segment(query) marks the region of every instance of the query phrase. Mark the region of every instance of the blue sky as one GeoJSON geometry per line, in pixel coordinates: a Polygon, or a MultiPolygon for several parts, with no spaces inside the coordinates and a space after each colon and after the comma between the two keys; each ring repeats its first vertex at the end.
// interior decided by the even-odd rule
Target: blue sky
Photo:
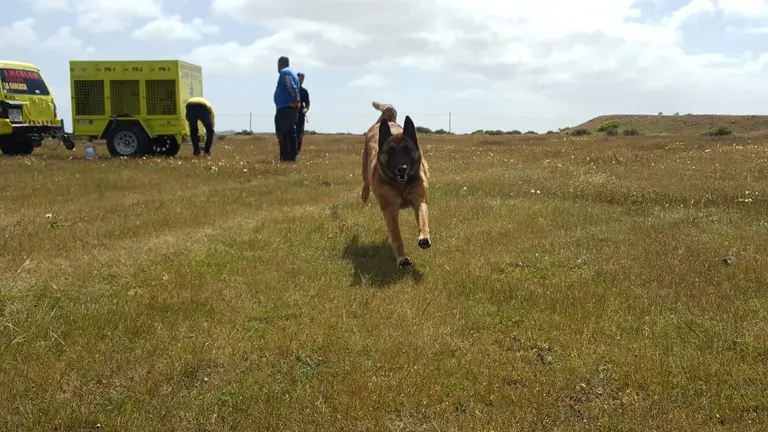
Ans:
{"type": "Polygon", "coordinates": [[[376,117],[371,99],[394,104],[402,117],[410,114],[418,126],[447,129],[449,111],[454,132],[488,129],[545,131],[573,125],[597,115],[616,113],[683,113],[766,114],[768,97],[768,46],[760,43],[768,32],[768,0],[582,0],[540,0],[536,2],[479,0],[390,0],[387,7],[374,0],[345,1],[295,0],[291,9],[280,3],[250,0],[20,0],[0,17],[0,58],[33,62],[41,68],[58,101],[63,118],[70,127],[68,61],[75,59],[183,59],[203,66],[205,96],[216,106],[218,129],[248,129],[249,113],[253,113],[253,130],[271,132],[277,56],[288,54],[296,71],[304,71],[312,102],[307,128],[325,132],[363,132],[376,117]]]}

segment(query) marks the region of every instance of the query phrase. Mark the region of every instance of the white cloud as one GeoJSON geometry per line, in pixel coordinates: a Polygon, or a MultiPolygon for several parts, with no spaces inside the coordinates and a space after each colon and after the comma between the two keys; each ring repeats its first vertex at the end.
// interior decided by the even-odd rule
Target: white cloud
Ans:
{"type": "Polygon", "coordinates": [[[70,26],[63,26],[54,34],[43,40],[38,36],[35,30],[36,22],[34,18],[27,18],[12,23],[7,27],[0,27],[0,34],[9,35],[0,39],[0,47],[16,48],[26,46],[34,46],[57,52],[80,56],[91,54],[95,51],[93,46],[85,46],[84,42],[72,34],[70,26]]]}
{"type": "Polygon", "coordinates": [[[753,18],[758,17],[768,17],[768,1],[764,0],[716,0],[718,9],[723,11],[727,15],[753,18]]]}
{"type": "Polygon", "coordinates": [[[92,46],[85,46],[84,42],[71,34],[71,27],[67,26],[63,26],[57,32],[41,43],[41,47],[53,50],[71,55],[75,55],[82,58],[87,56],[95,52],[95,48],[92,46]]]}
{"type": "Polygon", "coordinates": [[[295,0],[289,9],[275,3],[256,0],[212,0],[214,15],[269,29],[272,33],[247,45],[236,42],[204,45],[192,51],[188,57],[208,70],[234,70],[244,72],[262,68],[273,70],[276,57],[286,55],[303,67],[409,67],[453,77],[446,82],[459,82],[462,76],[474,81],[477,88],[461,93],[466,88],[446,89],[465,98],[485,94],[497,95],[496,100],[510,98],[530,100],[542,98],[584,110],[601,111],[619,109],[652,112],[686,103],[696,105],[678,110],[727,110],[721,95],[730,94],[732,109],[759,109],[768,90],[764,85],[765,56],[727,56],[721,53],[689,54],[682,49],[682,25],[699,16],[720,11],[731,16],[754,17],[765,13],[767,1],[735,0],[693,0],[664,19],[642,22],[637,0],[552,0],[500,2],[496,0],[390,0],[386,6],[375,0],[339,1],[295,0]]]}
{"type": "Polygon", "coordinates": [[[322,66],[322,62],[312,59],[312,45],[301,39],[294,33],[289,31],[280,33],[257,40],[248,45],[242,45],[237,42],[229,42],[222,44],[204,45],[195,49],[186,57],[194,63],[204,64],[207,71],[216,72],[249,72],[255,70],[276,71],[276,60],[281,56],[287,56],[292,59],[301,58],[302,67],[322,66]]]}
{"type": "Polygon", "coordinates": [[[760,26],[758,27],[751,27],[745,28],[740,30],[740,32],[745,34],[760,35],[768,34],[768,26],[760,26]]]}
{"type": "Polygon", "coordinates": [[[682,24],[699,16],[700,15],[707,14],[711,15],[718,9],[712,0],[692,0],[692,1],[665,19],[664,22],[668,25],[674,28],[679,28],[682,24]]]}
{"type": "Polygon", "coordinates": [[[44,12],[65,11],[69,9],[69,5],[67,0],[25,0],[26,3],[32,4],[34,12],[44,12]]]}
{"type": "Polygon", "coordinates": [[[768,17],[768,0],[690,0],[689,3],[677,11],[672,16],[667,17],[667,21],[674,26],[677,27],[684,22],[694,19],[700,15],[712,15],[716,12],[722,12],[726,17],[733,18],[764,18],[768,17]]]}
{"type": "Polygon", "coordinates": [[[95,32],[117,32],[127,30],[133,19],[149,19],[162,16],[161,0],[73,0],[73,6],[78,12],[77,26],[95,32]]]}
{"type": "Polygon", "coordinates": [[[386,79],[381,76],[377,74],[368,74],[354,80],[349,83],[349,86],[354,87],[384,87],[387,83],[386,79]]]}
{"type": "Polygon", "coordinates": [[[197,18],[188,23],[184,23],[179,15],[173,15],[165,17],[159,18],[149,22],[133,32],[131,35],[134,39],[175,41],[184,40],[201,40],[204,35],[210,35],[218,33],[219,28],[215,26],[206,24],[201,19],[197,18]]]}
{"type": "Polygon", "coordinates": [[[460,99],[470,99],[479,100],[491,97],[491,95],[488,90],[477,88],[471,88],[463,90],[454,93],[450,96],[460,99]]]}
{"type": "Polygon", "coordinates": [[[7,47],[11,48],[16,47],[32,45],[36,42],[37,38],[34,28],[35,22],[34,18],[26,18],[12,23],[8,26],[0,26],[0,34],[4,35],[0,39],[0,47],[7,47]]]}
{"type": "Polygon", "coordinates": [[[96,33],[119,32],[127,30],[132,24],[133,20],[138,19],[144,20],[158,18],[162,15],[162,0],[25,0],[32,4],[35,11],[48,12],[66,10],[75,13],[77,17],[77,27],[96,33]]]}

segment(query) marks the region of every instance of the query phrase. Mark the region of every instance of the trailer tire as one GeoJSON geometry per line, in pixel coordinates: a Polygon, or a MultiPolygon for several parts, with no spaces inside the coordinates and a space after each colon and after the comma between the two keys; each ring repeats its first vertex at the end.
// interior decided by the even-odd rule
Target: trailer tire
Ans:
{"type": "Polygon", "coordinates": [[[150,139],[142,127],[138,123],[119,122],[112,126],[108,132],[106,138],[107,148],[112,157],[134,157],[146,155],[150,149],[150,139]]]}
{"type": "Polygon", "coordinates": [[[35,141],[28,139],[16,139],[14,140],[4,140],[0,141],[0,151],[5,155],[10,156],[31,155],[35,147],[35,141]]]}
{"type": "Polygon", "coordinates": [[[181,147],[176,137],[172,136],[158,136],[158,137],[151,139],[151,148],[150,153],[158,155],[172,157],[176,156],[179,152],[181,147]]]}

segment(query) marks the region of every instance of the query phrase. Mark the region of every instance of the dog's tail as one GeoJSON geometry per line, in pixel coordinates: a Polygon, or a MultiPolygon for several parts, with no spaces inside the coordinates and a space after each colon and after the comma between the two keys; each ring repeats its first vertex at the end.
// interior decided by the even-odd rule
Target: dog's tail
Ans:
{"type": "Polygon", "coordinates": [[[380,116],[376,123],[378,123],[385,119],[390,122],[397,122],[397,112],[395,108],[391,104],[387,104],[375,101],[373,101],[372,104],[375,109],[381,112],[380,116]]]}

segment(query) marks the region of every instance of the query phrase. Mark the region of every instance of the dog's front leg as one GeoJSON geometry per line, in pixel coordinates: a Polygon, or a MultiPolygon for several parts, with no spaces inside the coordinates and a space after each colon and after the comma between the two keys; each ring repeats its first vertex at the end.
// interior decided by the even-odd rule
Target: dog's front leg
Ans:
{"type": "Polygon", "coordinates": [[[422,200],[416,203],[415,203],[413,207],[419,231],[418,242],[419,247],[423,249],[431,248],[431,240],[429,231],[428,214],[428,207],[426,201],[422,200]]]}
{"type": "Polygon", "coordinates": [[[418,244],[421,249],[426,249],[431,247],[431,240],[429,230],[429,218],[427,200],[427,192],[426,187],[422,184],[417,184],[412,191],[412,207],[414,211],[417,224],[419,229],[418,244]]]}
{"type": "Polygon", "coordinates": [[[397,263],[400,267],[409,267],[412,263],[410,258],[406,256],[399,227],[399,207],[395,205],[391,205],[383,209],[383,211],[391,244],[396,257],[397,263]]]}

